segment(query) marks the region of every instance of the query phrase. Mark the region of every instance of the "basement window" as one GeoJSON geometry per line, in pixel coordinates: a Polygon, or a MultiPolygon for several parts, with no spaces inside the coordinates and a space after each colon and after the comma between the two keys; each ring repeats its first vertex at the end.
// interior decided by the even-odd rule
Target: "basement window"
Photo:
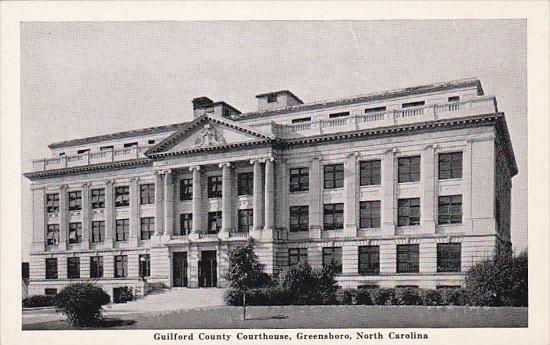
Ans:
{"type": "Polygon", "coordinates": [[[100,147],[100,151],[104,151],[113,150],[114,148],[114,146],[112,145],[108,145],[110,146],[104,146],[100,147]]]}
{"type": "Polygon", "coordinates": [[[292,119],[292,124],[298,123],[311,122],[311,117],[303,117],[305,118],[300,118],[292,119]]]}
{"type": "Polygon", "coordinates": [[[138,146],[138,143],[136,142],[132,142],[130,143],[125,143],[123,146],[123,148],[127,148],[136,147],[138,146]]]}
{"type": "Polygon", "coordinates": [[[342,117],[349,116],[350,112],[349,111],[347,112],[342,112],[329,114],[329,119],[337,118],[342,117]]]}
{"type": "Polygon", "coordinates": [[[66,153],[64,152],[60,152],[59,155],[59,157],[66,156],[66,153]]]}
{"type": "Polygon", "coordinates": [[[155,140],[148,140],[148,144],[155,144],[155,140]]]}
{"type": "Polygon", "coordinates": [[[460,96],[453,96],[448,98],[448,102],[455,102],[460,101],[460,96]]]}
{"type": "Polygon", "coordinates": [[[82,150],[78,150],[77,153],[78,154],[82,154],[89,153],[90,151],[90,149],[80,149],[82,150]]]}
{"type": "Polygon", "coordinates": [[[422,106],[425,105],[425,101],[418,101],[414,102],[404,103],[402,105],[402,108],[406,108],[422,106]]]}
{"type": "Polygon", "coordinates": [[[382,112],[387,110],[387,107],[385,106],[382,106],[378,107],[368,108],[364,110],[365,113],[369,113],[382,112]]]}

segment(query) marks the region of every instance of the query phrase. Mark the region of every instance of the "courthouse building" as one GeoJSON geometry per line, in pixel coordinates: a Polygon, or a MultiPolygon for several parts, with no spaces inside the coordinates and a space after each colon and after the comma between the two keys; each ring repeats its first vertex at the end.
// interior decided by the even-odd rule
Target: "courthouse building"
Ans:
{"type": "Polygon", "coordinates": [[[256,240],[256,251],[267,272],[276,274],[302,260],[316,268],[335,263],[338,283],[344,287],[378,286],[383,287],[410,286],[429,288],[463,285],[465,271],[473,264],[510,247],[511,179],[518,171],[504,115],[498,110],[495,96],[485,96],[479,79],[461,80],[306,104],[289,90],[258,94],[258,110],[244,113],[225,102],[202,97],[193,100],[193,121],[53,143],[49,147],[53,156],[33,161],[33,171],[24,175],[31,180],[33,229],[29,294],[54,294],[71,282],[95,281],[114,297],[123,285],[142,293],[148,286],[185,287],[226,287],[225,275],[229,265],[229,251],[251,237],[256,240]]]}

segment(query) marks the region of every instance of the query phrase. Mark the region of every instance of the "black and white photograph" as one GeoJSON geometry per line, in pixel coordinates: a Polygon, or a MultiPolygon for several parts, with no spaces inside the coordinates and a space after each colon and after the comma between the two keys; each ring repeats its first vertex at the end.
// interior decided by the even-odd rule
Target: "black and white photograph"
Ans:
{"type": "MultiPolygon", "coordinates": [[[[18,280],[10,299],[18,304],[16,329],[37,339],[65,331],[88,338],[88,331],[145,331],[143,343],[195,341],[241,342],[299,341],[431,341],[432,329],[505,331],[528,331],[533,324],[531,289],[541,291],[527,266],[549,256],[529,245],[545,223],[532,225],[531,218],[531,185],[530,142],[528,19],[520,17],[500,19],[426,19],[206,20],[21,20],[18,24],[18,102],[20,114],[19,170],[12,183],[20,188],[18,203],[20,250],[8,263],[17,267],[18,280]]],[[[547,174],[540,183],[547,186],[547,174]]]]}

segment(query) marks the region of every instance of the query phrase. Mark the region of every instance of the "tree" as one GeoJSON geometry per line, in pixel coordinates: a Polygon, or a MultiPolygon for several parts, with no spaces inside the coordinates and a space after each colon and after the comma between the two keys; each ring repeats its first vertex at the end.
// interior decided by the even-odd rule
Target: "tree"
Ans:
{"type": "Polygon", "coordinates": [[[517,258],[510,255],[498,255],[492,258],[478,263],[470,268],[466,274],[466,288],[471,294],[470,300],[474,305],[487,306],[527,306],[528,302],[528,261],[527,252],[523,252],[517,258]]]}
{"type": "Polygon", "coordinates": [[[264,286],[271,285],[271,278],[264,272],[264,265],[260,263],[258,257],[254,251],[254,240],[249,238],[245,245],[233,249],[230,253],[230,266],[228,271],[227,278],[230,282],[230,287],[242,293],[243,299],[243,319],[246,319],[246,294],[247,290],[264,286]]]}
{"type": "Polygon", "coordinates": [[[59,292],[54,298],[54,305],[66,315],[71,325],[76,326],[91,326],[96,324],[101,318],[101,310],[102,306],[110,302],[110,296],[99,286],[89,283],[79,283],[69,285],[59,292]]]}

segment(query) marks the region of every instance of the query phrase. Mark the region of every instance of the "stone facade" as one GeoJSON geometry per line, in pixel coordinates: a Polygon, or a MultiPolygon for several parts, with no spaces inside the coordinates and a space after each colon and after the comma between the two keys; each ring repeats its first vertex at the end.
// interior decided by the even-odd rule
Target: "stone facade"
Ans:
{"type": "Polygon", "coordinates": [[[484,96],[480,82],[474,79],[431,85],[339,100],[305,104],[288,90],[258,96],[260,111],[243,114],[224,102],[213,102],[204,96],[194,101],[194,118],[192,122],[51,144],[53,158],[34,161],[34,171],[24,174],[32,180],[33,206],[33,231],[29,294],[44,294],[76,281],[95,281],[113,296],[117,287],[130,286],[143,293],[150,284],[194,287],[225,286],[230,250],[252,236],[257,242],[256,250],[268,273],[278,274],[299,258],[318,268],[332,260],[342,270],[336,277],[342,287],[412,285],[427,288],[462,285],[465,272],[472,264],[510,247],[510,216],[511,180],[517,171],[504,116],[498,111],[494,97],[484,96]],[[91,268],[93,257],[102,257],[102,272],[91,268]],[[79,266],[68,269],[68,258],[79,258],[79,266]],[[58,258],[51,262],[47,279],[46,260],[58,258]]]}

